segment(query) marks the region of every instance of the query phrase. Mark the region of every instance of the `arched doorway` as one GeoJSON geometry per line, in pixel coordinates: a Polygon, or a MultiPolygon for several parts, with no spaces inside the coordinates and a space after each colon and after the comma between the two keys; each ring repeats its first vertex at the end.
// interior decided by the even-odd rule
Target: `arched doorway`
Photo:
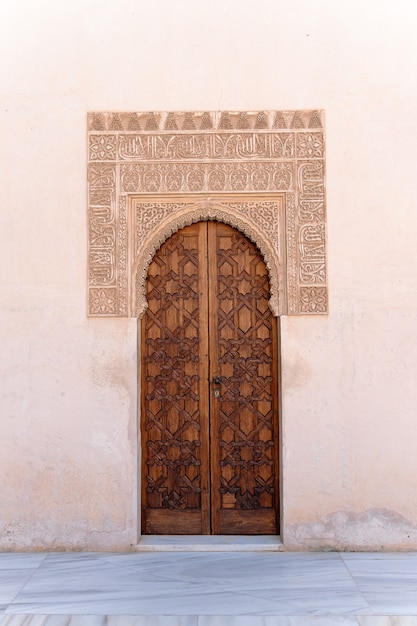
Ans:
{"type": "Polygon", "coordinates": [[[206,221],[187,226],[170,237],[156,253],[149,267],[147,281],[148,308],[141,322],[142,370],[142,533],[147,534],[277,534],[279,501],[278,464],[278,386],[277,323],[269,308],[269,282],[267,269],[258,248],[240,232],[222,222],[206,221]]]}

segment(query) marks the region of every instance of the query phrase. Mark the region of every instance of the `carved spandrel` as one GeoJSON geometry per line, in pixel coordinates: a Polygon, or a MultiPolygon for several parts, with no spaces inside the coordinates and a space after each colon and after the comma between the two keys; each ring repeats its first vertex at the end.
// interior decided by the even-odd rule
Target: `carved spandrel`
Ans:
{"type": "MultiPolygon", "coordinates": [[[[284,230],[282,226],[284,217],[282,199],[277,199],[275,203],[266,203],[270,210],[274,204],[277,212],[278,236],[272,235],[271,241],[267,238],[263,239],[259,235],[259,219],[255,210],[252,222],[248,211],[255,206],[257,202],[247,202],[235,203],[219,198],[216,203],[191,201],[189,205],[182,203],[178,203],[177,211],[170,212],[170,204],[157,202],[147,203],[137,199],[134,202],[135,212],[142,211],[140,207],[143,202],[146,211],[150,208],[152,212],[151,220],[159,221],[159,217],[165,216],[156,232],[151,228],[147,233],[146,239],[141,238],[143,242],[136,266],[136,298],[135,307],[136,315],[140,317],[147,305],[144,290],[144,281],[149,263],[160,246],[170,235],[187,225],[201,221],[213,220],[229,224],[244,233],[252,241],[257,244],[263,255],[267,268],[270,273],[271,289],[270,306],[275,315],[281,314],[285,309],[286,304],[284,283],[280,278],[283,273],[280,266],[285,264],[285,259],[279,255],[283,250],[283,245],[274,243],[283,237],[284,230]],[[155,213],[157,207],[161,212],[155,213]]],[[[144,236],[143,229],[147,220],[142,220],[140,227],[141,237],[144,236]]],[[[259,207],[261,211],[263,202],[258,202],[259,207]]],[[[140,248],[135,243],[136,249],[140,248]]]]}
{"type": "Polygon", "coordinates": [[[275,201],[254,201],[250,202],[228,202],[227,206],[231,209],[237,212],[243,216],[249,216],[254,225],[260,226],[279,256],[280,256],[280,251],[279,226],[283,227],[282,215],[280,215],[280,205],[275,201]]]}
{"type": "MultiPolygon", "coordinates": [[[[272,246],[278,253],[279,243],[279,228],[283,226],[283,213],[280,201],[245,200],[234,202],[220,197],[217,202],[217,208],[205,209],[204,216],[209,217],[227,217],[221,214],[221,208],[230,209],[232,213],[244,219],[249,217],[254,227],[262,228],[272,246]]],[[[136,220],[136,248],[137,254],[144,242],[155,229],[156,225],[161,224],[169,215],[181,215],[195,207],[196,199],[189,202],[164,202],[136,200],[134,204],[136,220]]],[[[178,222],[178,227],[183,225],[181,217],[178,222]]]]}
{"type": "Polygon", "coordinates": [[[144,243],[151,233],[155,230],[156,226],[161,224],[169,215],[183,210],[187,207],[187,203],[159,202],[161,203],[151,202],[135,202],[136,231],[135,256],[139,255],[144,243]]]}

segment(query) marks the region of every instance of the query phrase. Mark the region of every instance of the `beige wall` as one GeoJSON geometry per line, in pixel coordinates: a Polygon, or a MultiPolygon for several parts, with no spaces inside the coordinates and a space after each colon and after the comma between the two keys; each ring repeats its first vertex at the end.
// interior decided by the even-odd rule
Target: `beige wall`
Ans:
{"type": "Polygon", "coordinates": [[[417,548],[417,427],[416,423],[417,299],[416,121],[417,117],[417,9],[413,0],[349,0],[212,0],[208,4],[197,0],[73,0],[69,2],[1,0],[0,9],[0,234],[1,244],[0,477],[0,549],[84,548],[93,549],[128,548],[137,541],[136,320],[86,319],[86,112],[97,110],[196,110],[325,109],[327,142],[328,256],[330,299],[329,317],[282,318],[283,540],[289,548],[417,548]]]}

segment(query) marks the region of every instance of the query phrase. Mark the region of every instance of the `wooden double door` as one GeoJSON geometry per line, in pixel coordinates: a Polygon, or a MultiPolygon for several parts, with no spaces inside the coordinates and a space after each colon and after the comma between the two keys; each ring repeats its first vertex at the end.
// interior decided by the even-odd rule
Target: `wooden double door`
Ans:
{"type": "Polygon", "coordinates": [[[240,232],[222,223],[211,221],[197,223],[180,230],[162,245],[150,265],[147,280],[148,308],[143,318],[141,330],[142,360],[142,532],[150,534],[278,534],[278,415],[277,324],[268,306],[269,294],[268,272],[258,248],[240,232]]]}

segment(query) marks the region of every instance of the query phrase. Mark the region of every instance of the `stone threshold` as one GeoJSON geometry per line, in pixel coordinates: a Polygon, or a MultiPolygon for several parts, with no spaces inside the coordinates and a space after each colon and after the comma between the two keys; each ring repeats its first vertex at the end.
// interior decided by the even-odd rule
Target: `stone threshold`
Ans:
{"type": "Polygon", "coordinates": [[[147,535],[141,537],[135,551],[142,552],[259,552],[284,551],[285,549],[279,537],[270,535],[262,536],[222,535],[147,535]]]}

